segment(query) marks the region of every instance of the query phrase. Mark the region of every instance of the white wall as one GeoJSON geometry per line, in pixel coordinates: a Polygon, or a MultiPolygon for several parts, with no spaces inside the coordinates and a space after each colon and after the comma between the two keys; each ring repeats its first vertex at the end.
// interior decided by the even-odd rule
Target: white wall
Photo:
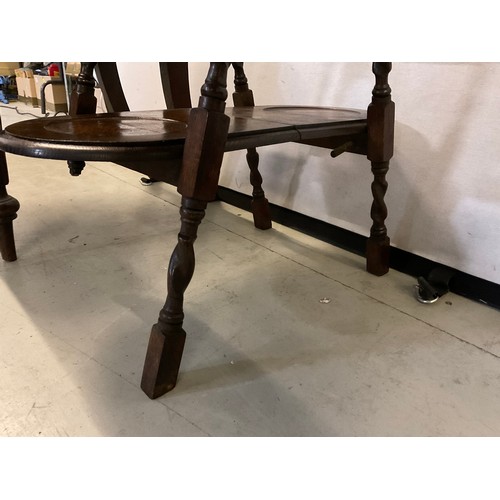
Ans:
{"type": "MultiPolygon", "coordinates": [[[[389,209],[387,224],[392,245],[496,283],[500,283],[500,169],[496,166],[500,155],[500,84],[500,63],[395,63],[390,78],[396,109],[396,149],[388,176],[389,188],[386,198],[389,209]]],[[[266,194],[270,201],[367,236],[370,227],[371,181],[370,165],[364,157],[348,154],[332,159],[327,150],[294,144],[260,148],[261,166],[266,194]]],[[[374,81],[370,63],[246,63],[246,70],[257,104],[294,104],[327,105],[365,108],[369,102],[374,81]]],[[[153,109],[164,106],[157,66],[153,63],[120,63],[119,68],[132,109],[153,109]]],[[[226,154],[220,183],[230,188],[251,194],[244,152],[226,154]]],[[[197,103],[197,98],[206,73],[207,63],[191,63],[190,70],[193,103],[197,103]]]]}

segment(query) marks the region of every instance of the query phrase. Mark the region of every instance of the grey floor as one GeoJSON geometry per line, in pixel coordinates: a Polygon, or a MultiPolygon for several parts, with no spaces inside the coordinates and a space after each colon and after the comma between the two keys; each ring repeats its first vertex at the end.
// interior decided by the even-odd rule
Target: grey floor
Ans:
{"type": "MultiPolygon", "coordinates": [[[[364,259],[276,224],[270,232],[255,230],[248,213],[222,203],[210,204],[196,244],[197,269],[186,295],[185,326],[188,336],[177,389],[152,402],[139,390],[140,378],[150,327],[156,320],[166,293],[166,266],[178,232],[178,194],[168,185],[140,186],[139,175],[111,164],[89,163],[80,179],[68,176],[65,162],[39,160],[7,155],[11,178],[9,192],[22,202],[15,228],[19,261],[0,265],[0,436],[500,436],[500,312],[451,293],[430,307],[414,300],[414,279],[394,271],[379,279],[364,272],[364,259]]],[[[29,117],[1,107],[3,125],[29,117]]]]}

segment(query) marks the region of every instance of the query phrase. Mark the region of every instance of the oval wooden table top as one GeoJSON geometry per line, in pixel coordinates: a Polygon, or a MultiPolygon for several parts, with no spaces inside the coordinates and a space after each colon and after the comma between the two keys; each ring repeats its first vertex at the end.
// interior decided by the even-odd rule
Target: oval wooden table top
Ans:
{"type": "MultiPolygon", "coordinates": [[[[23,121],[12,124],[0,133],[0,149],[6,152],[28,156],[52,159],[91,161],[118,161],[122,159],[130,159],[172,158],[181,156],[186,135],[190,109],[180,109],[136,112],[104,113],[100,114],[43,118],[23,121]]],[[[249,107],[227,108],[225,112],[230,118],[230,126],[225,150],[227,151],[333,135],[361,132],[366,126],[366,111],[353,109],[297,106],[259,106],[249,107]]]]}

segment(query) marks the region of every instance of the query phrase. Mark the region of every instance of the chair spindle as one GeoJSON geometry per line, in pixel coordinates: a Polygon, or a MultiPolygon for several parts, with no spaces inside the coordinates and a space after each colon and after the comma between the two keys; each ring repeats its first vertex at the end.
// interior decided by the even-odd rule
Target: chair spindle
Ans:
{"type": "MultiPolygon", "coordinates": [[[[251,206],[255,228],[266,230],[272,227],[272,222],[269,204],[262,186],[263,180],[258,168],[259,164],[259,155],[255,147],[247,149],[246,159],[250,170],[250,182],[253,188],[251,206]]],[[[234,82],[235,90],[233,94],[234,107],[255,107],[253,93],[248,84],[248,80],[244,72],[243,66],[243,62],[233,63],[235,74],[234,82]]]]}

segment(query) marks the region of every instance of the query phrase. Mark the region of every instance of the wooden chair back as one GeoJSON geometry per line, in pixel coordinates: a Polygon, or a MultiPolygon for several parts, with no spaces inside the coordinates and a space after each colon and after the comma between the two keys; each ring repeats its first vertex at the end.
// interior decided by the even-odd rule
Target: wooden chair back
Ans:
{"type": "MultiPolygon", "coordinates": [[[[167,109],[180,108],[190,108],[191,104],[188,69],[188,64],[183,62],[159,62],[159,68],[165,103],[167,109]]],[[[103,94],[105,104],[108,112],[112,112],[129,111],[130,109],[122,87],[116,62],[98,62],[95,68],[97,79],[103,94]]]]}

